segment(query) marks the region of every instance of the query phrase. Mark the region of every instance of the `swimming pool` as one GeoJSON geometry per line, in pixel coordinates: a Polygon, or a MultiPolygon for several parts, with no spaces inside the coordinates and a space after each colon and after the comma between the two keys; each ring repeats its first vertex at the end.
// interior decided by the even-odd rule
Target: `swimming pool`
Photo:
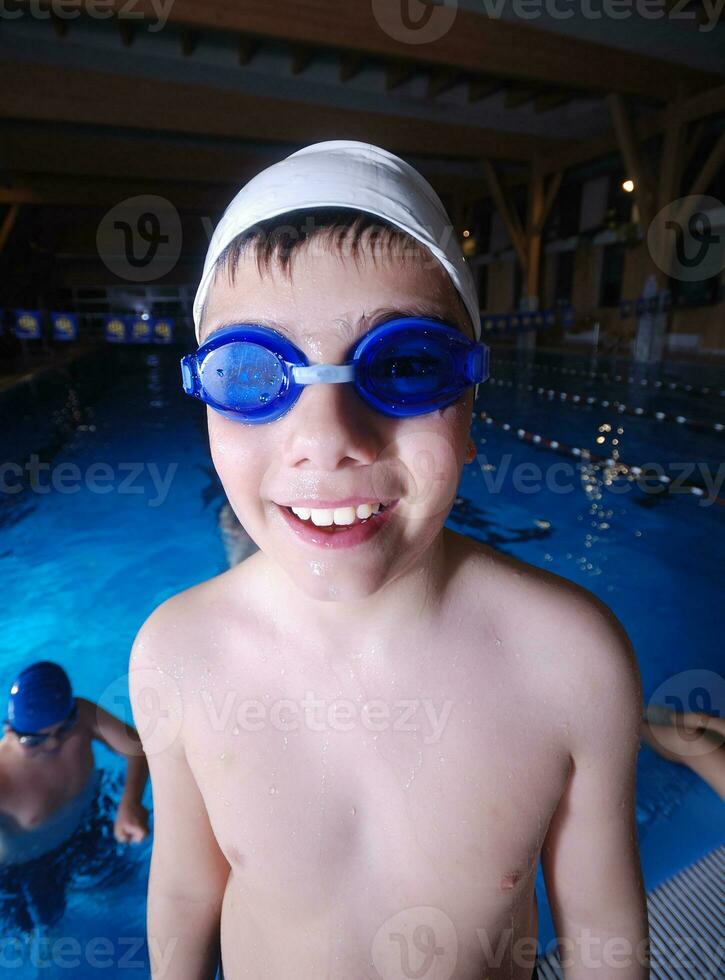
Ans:
{"type": "MultiPolygon", "coordinates": [[[[589,460],[576,449],[635,465],[659,462],[675,478],[678,464],[696,462],[716,474],[722,455],[723,373],[680,367],[630,376],[618,362],[538,354],[533,362],[503,350],[493,362],[494,382],[480,388],[475,425],[478,459],[465,469],[449,526],[573,580],[594,592],[613,609],[628,631],[638,655],[646,700],[711,692],[710,710],[724,710],[716,682],[723,625],[719,591],[725,512],[700,468],[692,471],[682,492],[655,479],[649,492],[618,476],[616,464],[589,460]]],[[[216,519],[224,498],[208,456],[203,411],[181,393],[176,349],[111,348],[86,353],[83,360],[0,402],[0,414],[13,420],[0,428],[0,457],[26,467],[10,480],[15,492],[0,494],[0,563],[3,587],[0,686],[30,659],[51,658],[68,668],[77,691],[130,720],[126,678],[129,649],[140,623],[162,599],[227,567],[216,519]]],[[[644,746],[639,758],[638,823],[644,872],[648,889],[723,841],[722,803],[687,769],[672,766],[644,746]]],[[[144,932],[146,880],[150,850],[149,842],[126,851],[127,866],[116,877],[70,889],[66,915],[51,934],[76,941],[73,978],[96,976],[94,938],[108,941],[101,959],[124,976],[149,974],[144,932]]],[[[26,942],[14,977],[68,977],[68,966],[38,967],[26,942]]],[[[118,785],[119,761],[101,747],[96,756],[112,787],[118,785]]],[[[540,940],[544,946],[553,934],[539,872],[540,940]]]]}

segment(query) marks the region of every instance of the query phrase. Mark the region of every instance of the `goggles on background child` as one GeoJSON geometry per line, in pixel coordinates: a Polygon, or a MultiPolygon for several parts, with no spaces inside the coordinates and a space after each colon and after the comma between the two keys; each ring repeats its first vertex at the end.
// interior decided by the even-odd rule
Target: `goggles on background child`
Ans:
{"type": "Polygon", "coordinates": [[[21,744],[27,747],[36,747],[44,743],[49,737],[53,736],[60,737],[66,733],[74,726],[77,719],[78,711],[76,702],[75,701],[68,716],[57,726],[53,732],[45,733],[30,733],[17,731],[10,724],[6,722],[14,733],[21,744]]]}
{"type": "Polygon", "coordinates": [[[374,327],[353,345],[344,364],[310,364],[305,354],[281,333],[268,327],[244,323],[226,327],[213,334],[197,351],[180,360],[184,390],[227,418],[250,424],[272,422],[287,413],[301,395],[304,385],[318,383],[352,383],[365,404],[388,416],[404,418],[430,413],[456,402],[468,387],[484,381],[489,377],[489,346],[469,340],[458,328],[426,318],[402,317],[374,327]]]}

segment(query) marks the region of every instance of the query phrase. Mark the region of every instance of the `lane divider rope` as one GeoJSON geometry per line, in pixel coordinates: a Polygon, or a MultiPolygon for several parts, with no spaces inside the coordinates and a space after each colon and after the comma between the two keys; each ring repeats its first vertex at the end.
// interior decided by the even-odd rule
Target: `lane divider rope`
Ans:
{"type": "MultiPolygon", "coordinates": [[[[604,463],[610,466],[618,466],[620,476],[632,476],[636,479],[644,473],[646,467],[630,465],[621,460],[603,456],[582,448],[570,446],[558,440],[553,440],[508,423],[501,422],[482,410],[478,416],[487,424],[511,434],[524,441],[559,454],[586,462],[604,463]]],[[[706,497],[706,491],[700,486],[684,480],[679,483],[679,487],[696,497],[706,497]]],[[[673,482],[671,477],[661,473],[657,478],[669,491],[673,482]]],[[[725,507],[725,497],[714,496],[713,502],[725,507]]]]}
{"type": "MultiPolygon", "coordinates": [[[[719,390],[715,387],[697,387],[693,385],[645,378],[637,380],[631,375],[627,376],[620,374],[612,375],[599,372],[586,371],[539,363],[531,366],[538,370],[551,371],[585,378],[634,384],[638,384],[643,387],[650,386],[658,389],[675,390],[680,390],[690,394],[709,395],[713,394],[719,397],[725,397],[725,389],[719,390]]],[[[507,358],[496,355],[495,362],[517,367],[521,370],[521,366],[515,359],[507,358]]]]}
{"type": "Polygon", "coordinates": [[[599,399],[593,396],[587,396],[538,387],[531,384],[498,378],[491,376],[489,382],[501,387],[508,387],[531,392],[540,395],[545,395],[550,399],[555,397],[563,401],[570,401],[575,404],[607,408],[613,407],[621,414],[631,415],[637,417],[672,422],[702,431],[711,432],[722,434],[725,430],[725,425],[720,422],[713,423],[698,419],[688,418],[678,414],[660,411],[652,412],[639,407],[629,406],[617,400],[599,399]]]}

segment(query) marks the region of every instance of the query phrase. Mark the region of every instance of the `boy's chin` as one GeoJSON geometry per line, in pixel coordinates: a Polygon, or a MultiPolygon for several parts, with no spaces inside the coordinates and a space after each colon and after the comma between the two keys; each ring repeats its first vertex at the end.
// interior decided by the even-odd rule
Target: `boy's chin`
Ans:
{"type": "Polygon", "coordinates": [[[378,576],[371,569],[364,574],[360,568],[347,567],[338,559],[324,556],[319,559],[312,558],[298,561],[291,566],[288,564],[282,567],[290,582],[296,590],[312,600],[328,602],[348,602],[362,600],[376,593],[385,584],[386,576],[382,570],[378,576]]]}

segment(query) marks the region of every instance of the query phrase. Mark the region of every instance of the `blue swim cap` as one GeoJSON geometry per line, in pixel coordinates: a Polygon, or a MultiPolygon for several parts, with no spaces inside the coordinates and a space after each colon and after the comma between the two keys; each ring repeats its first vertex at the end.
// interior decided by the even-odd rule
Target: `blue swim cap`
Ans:
{"type": "Polygon", "coordinates": [[[15,730],[22,733],[38,733],[41,729],[57,724],[67,718],[74,705],[75,700],[68,675],[60,665],[49,661],[39,661],[24,669],[16,678],[11,687],[7,706],[7,722],[15,730]]]}

